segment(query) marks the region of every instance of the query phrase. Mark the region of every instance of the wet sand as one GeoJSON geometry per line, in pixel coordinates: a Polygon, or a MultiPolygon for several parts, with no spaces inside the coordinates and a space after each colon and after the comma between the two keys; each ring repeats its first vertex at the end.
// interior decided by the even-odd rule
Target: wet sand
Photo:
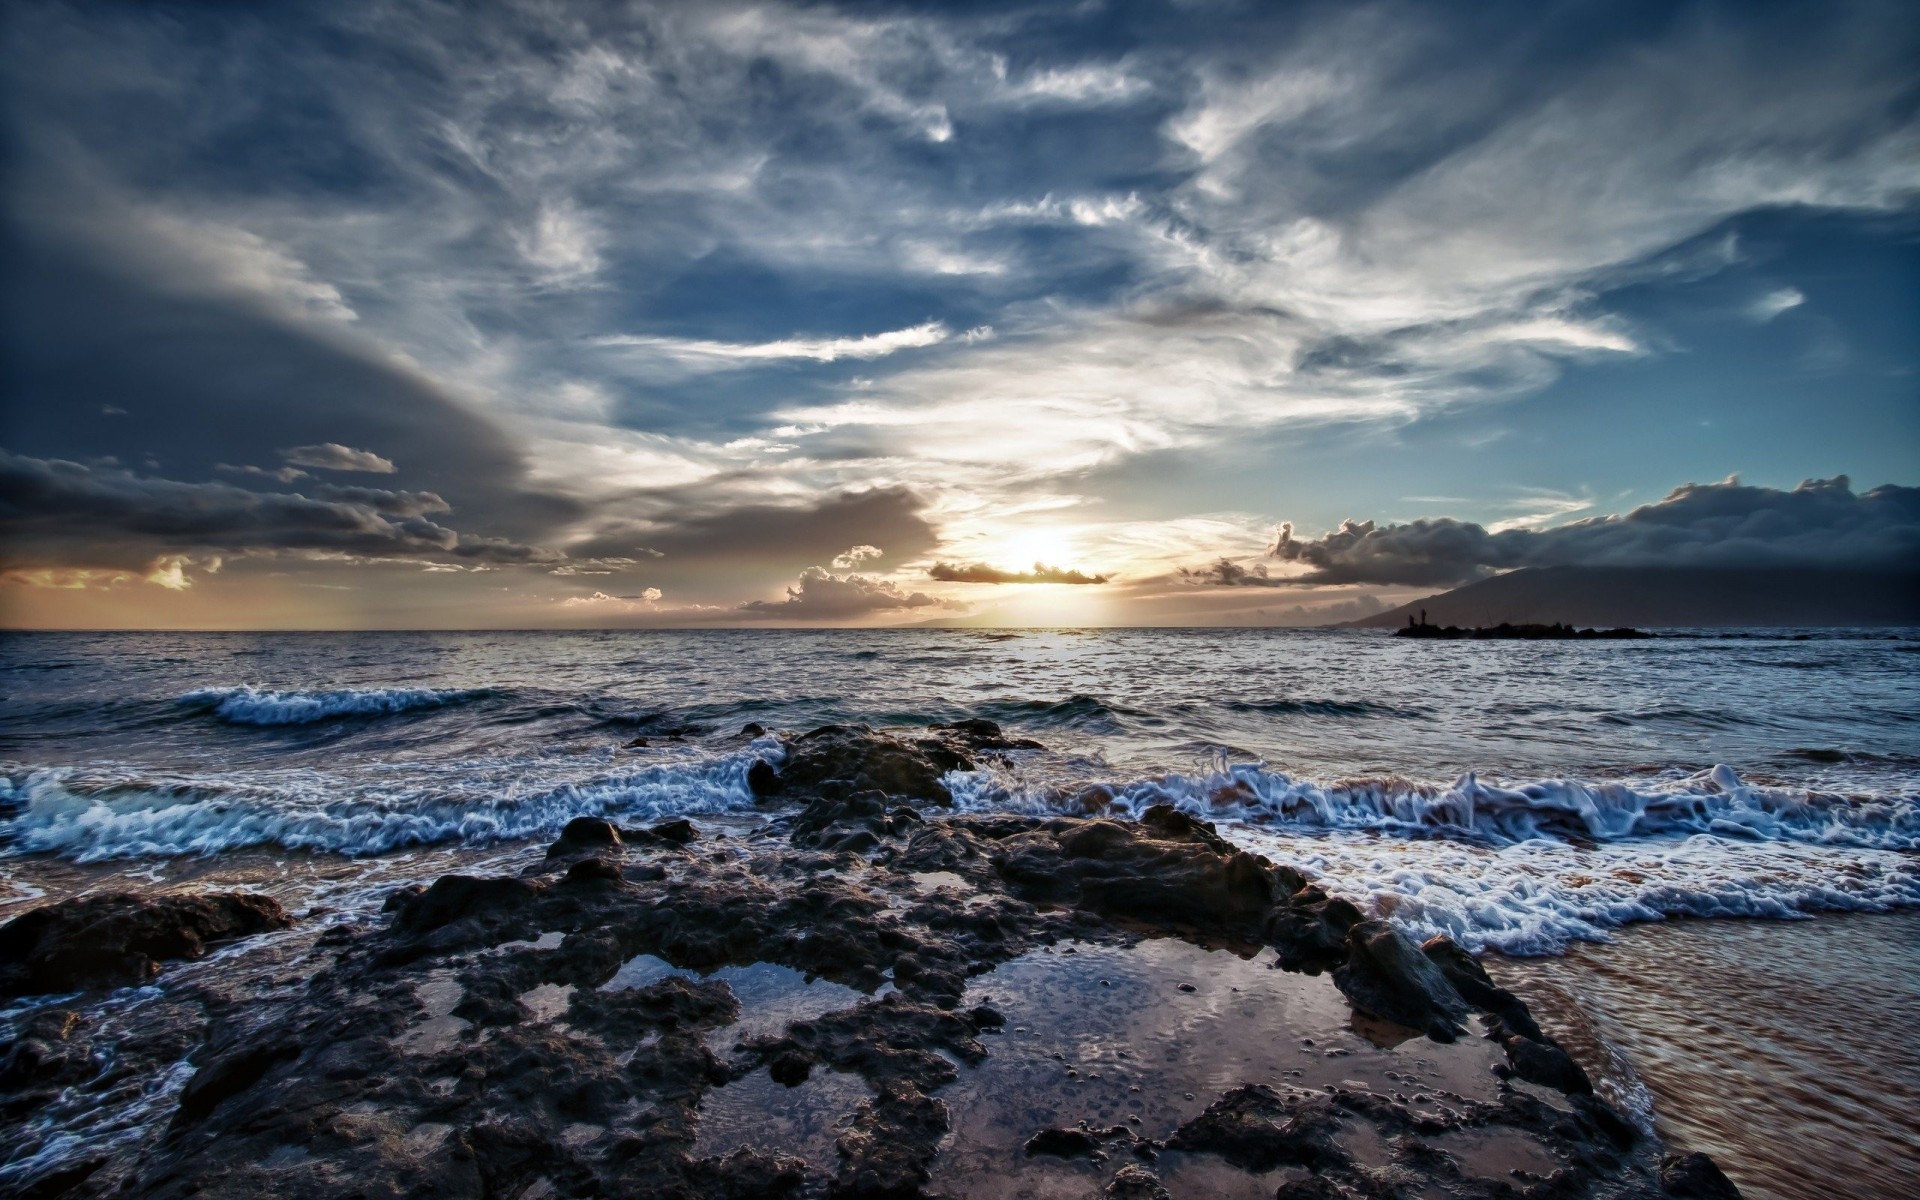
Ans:
{"type": "MultiPolygon", "coordinates": [[[[1871,1200],[1920,1195],[1920,911],[1883,915],[1833,915],[1805,921],[1693,920],[1631,927],[1608,945],[1579,945],[1563,958],[1516,960],[1487,956],[1486,966],[1499,981],[1522,996],[1548,1030],[1580,1057],[1582,1037],[1562,1034],[1580,1020],[1566,1011],[1567,996],[1575,998],[1597,1032],[1623,1054],[1653,1100],[1653,1124],[1671,1149],[1707,1151],[1751,1200],[1871,1200]]],[[[1590,1044],[1584,1066],[1618,1086],[1632,1085],[1594,1060],[1590,1044]]]]}

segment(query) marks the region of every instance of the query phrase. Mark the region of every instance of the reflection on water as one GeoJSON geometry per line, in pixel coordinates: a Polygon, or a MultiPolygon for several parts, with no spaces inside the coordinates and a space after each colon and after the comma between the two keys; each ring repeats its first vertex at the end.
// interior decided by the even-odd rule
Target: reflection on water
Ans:
{"type": "MultiPolygon", "coordinates": [[[[934,1167],[932,1190],[973,1197],[1085,1195],[1117,1166],[1024,1155],[1025,1141],[1044,1127],[1123,1125],[1145,1138],[1164,1139],[1231,1088],[1248,1083],[1312,1089],[1331,1084],[1366,1088],[1434,1115],[1461,1111],[1460,1098],[1491,1100],[1498,1092],[1492,1068],[1504,1059],[1494,1044],[1473,1036],[1445,1046],[1421,1038],[1386,1049],[1352,1026],[1352,1011],[1328,979],[1276,970],[1270,949],[1248,959],[1173,939],[1151,939],[1130,947],[1079,944],[1032,951],[972,980],[965,1004],[989,1003],[1007,1019],[1005,1029],[987,1039],[990,1057],[936,1094],[949,1106],[952,1130],[934,1167]]],[[[1254,1179],[1256,1193],[1270,1197],[1286,1173],[1254,1177],[1187,1156],[1169,1155],[1165,1168],[1187,1186],[1175,1195],[1229,1194],[1254,1179]]]]}
{"type": "Polygon", "coordinates": [[[1490,968],[1546,1017],[1553,1002],[1547,983],[1576,997],[1608,1039],[1625,1052],[1654,1096],[1657,1129],[1671,1148],[1709,1152],[1750,1200],[1798,1200],[1809,1196],[1865,1200],[1920,1195],[1920,912],[1835,916],[1800,922],[1686,921],[1630,928],[1611,945],[1581,945],[1560,959],[1488,960],[1490,968]]]}

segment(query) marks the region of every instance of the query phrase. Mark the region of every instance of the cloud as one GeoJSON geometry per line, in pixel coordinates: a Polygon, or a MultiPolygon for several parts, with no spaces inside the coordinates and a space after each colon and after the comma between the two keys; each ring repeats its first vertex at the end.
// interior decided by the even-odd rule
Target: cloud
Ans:
{"type": "Polygon", "coordinates": [[[1338,529],[1311,540],[1296,537],[1291,523],[1282,525],[1270,559],[1304,571],[1269,579],[1262,563],[1248,569],[1226,560],[1187,575],[1196,582],[1243,586],[1307,584],[1453,585],[1514,568],[1556,566],[1663,566],[1911,568],[1920,558],[1920,488],[1886,485],[1856,495],[1846,476],[1804,482],[1790,491],[1746,485],[1733,478],[1717,483],[1682,485],[1661,500],[1630,511],[1547,528],[1516,527],[1494,532],[1480,525],[1446,517],[1382,525],[1370,520],[1345,520],[1338,529]]]}
{"type": "Polygon", "coordinates": [[[685,586],[794,576],[805,567],[846,556],[849,547],[887,547],[900,561],[910,560],[932,549],[938,539],[923,497],[908,488],[892,487],[833,493],[800,503],[739,502],[722,489],[700,488],[637,494],[625,503],[652,509],[645,517],[608,517],[586,537],[567,546],[574,557],[650,556],[649,571],[665,585],[684,591],[685,586]]]}
{"type": "Polygon", "coordinates": [[[1782,314],[1805,303],[1807,297],[1796,288],[1784,287],[1768,292],[1752,302],[1746,310],[1747,316],[1756,323],[1763,324],[1770,322],[1782,314]]]}
{"type": "Polygon", "coordinates": [[[225,463],[216,463],[213,469],[219,472],[273,480],[283,484],[290,484],[299,479],[312,477],[309,472],[291,466],[272,469],[263,468],[252,465],[236,465],[225,463]]]}
{"type": "Polygon", "coordinates": [[[982,563],[950,563],[942,561],[935,563],[928,573],[930,579],[945,582],[996,584],[1051,584],[1094,585],[1107,583],[1111,577],[1107,575],[1088,575],[1076,569],[1067,569],[1036,562],[1030,571],[1016,572],[1001,570],[982,563]]]}
{"type": "MultiPolygon", "coordinates": [[[[927,322],[916,326],[858,337],[815,338],[794,337],[759,343],[739,343],[640,335],[612,335],[596,339],[598,345],[634,351],[668,360],[685,367],[699,369],[723,369],[776,360],[808,360],[827,363],[842,359],[875,360],[904,350],[931,347],[949,339],[948,329],[940,322],[927,322]]],[[[969,330],[968,340],[975,340],[969,330]]]]}
{"type": "Polygon", "coordinates": [[[294,466],[345,472],[356,472],[390,474],[398,470],[393,462],[371,451],[356,449],[329,442],[312,445],[300,446],[281,451],[283,459],[294,466]]]}
{"type": "Polygon", "coordinates": [[[884,612],[944,606],[941,600],[921,592],[907,592],[888,581],[856,574],[836,575],[816,565],[802,572],[797,585],[788,587],[784,599],[777,601],[750,601],[739,606],[739,611],[759,616],[780,617],[799,620],[843,620],[884,612]]]}
{"type": "Polygon", "coordinates": [[[884,552],[876,546],[862,544],[850,548],[833,559],[831,564],[835,569],[848,570],[855,568],[867,560],[882,557],[884,552]]]}
{"type": "Polygon", "coordinates": [[[1229,557],[1223,556],[1208,564],[1197,568],[1180,567],[1177,576],[1184,582],[1204,585],[1232,587],[1277,587],[1290,586],[1304,581],[1288,578],[1270,576],[1266,564],[1259,562],[1246,566],[1229,557]]]}
{"type": "Polygon", "coordinates": [[[215,561],[222,555],[295,551],[332,554],[354,558],[443,558],[486,563],[539,563],[559,560],[557,551],[456,532],[426,518],[449,509],[437,494],[358,488],[316,489],[317,495],[254,492],[222,482],[194,483],[137,475],[125,470],[23,456],[0,450],[0,570],[14,576],[40,569],[96,569],[137,572],[164,586],[184,587],[183,569],[195,561],[215,561]]]}

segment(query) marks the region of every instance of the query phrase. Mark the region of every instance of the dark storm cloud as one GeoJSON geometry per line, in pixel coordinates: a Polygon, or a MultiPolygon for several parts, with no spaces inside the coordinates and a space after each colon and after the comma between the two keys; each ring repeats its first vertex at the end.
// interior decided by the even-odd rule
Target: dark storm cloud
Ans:
{"type": "Polygon", "coordinates": [[[321,552],[367,558],[453,559],[492,563],[539,563],[557,561],[561,555],[538,547],[463,534],[427,519],[424,513],[448,511],[445,502],[433,494],[358,488],[327,489],[324,495],[255,492],[222,482],[192,483],[138,475],[123,469],[22,456],[0,450],[0,563],[5,569],[52,568],[147,570],[160,560],[183,555],[210,557],[284,551],[321,552]]]}
{"type": "Polygon", "coordinates": [[[920,592],[907,592],[886,581],[856,574],[836,575],[816,565],[802,572],[796,586],[787,587],[784,599],[777,601],[751,601],[738,606],[740,611],[757,616],[805,620],[834,620],[852,618],[883,612],[943,606],[941,600],[920,592]]]}
{"type": "Polygon", "coordinates": [[[58,230],[34,237],[17,229],[0,246],[9,259],[0,280],[0,376],[8,394],[0,442],[17,453],[76,459],[112,456],[126,462],[156,461],[170,477],[189,477],[221,470],[292,480],[299,467],[394,474],[396,481],[436,491],[488,533],[525,541],[542,538],[585,512],[579,502],[530,485],[523,454],[498,424],[454,399],[430,377],[360,343],[335,323],[301,321],[254,297],[157,279],[136,260],[102,261],[110,249],[65,238],[58,230]],[[102,416],[103,398],[124,412],[102,416]],[[295,465],[277,469],[249,465],[279,461],[295,465]]]}
{"type": "Polygon", "coordinates": [[[1351,520],[1317,539],[1299,539],[1285,523],[1269,556],[1278,562],[1306,568],[1304,573],[1270,579],[1263,563],[1249,569],[1227,560],[1185,575],[1196,582],[1243,586],[1303,584],[1453,585],[1481,578],[1501,569],[1555,566],[1662,566],[1911,568],[1920,558],[1920,488],[1886,485],[1856,495],[1845,475],[1826,480],[1808,480],[1790,491],[1742,484],[1736,480],[1679,486],[1663,499],[1620,516],[1610,515],[1543,529],[1515,528],[1495,532],[1475,523],[1443,518],[1388,525],[1351,520]]]}
{"type": "Polygon", "coordinates": [[[1067,569],[1036,562],[1031,571],[1017,572],[1001,570],[982,563],[961,564],[941,561],[929,569],[929,578],[943,582],[997,584],[1051,584],[1094,585],[1108,583],[1110,575],[1088,575],[1076,569],[1067,569]]]}
{"type": "Polygon", "coordinates": [[[605,557],[651,553],[661,557],[660,567],[668,574],[752,564],[761,569],[790,575],[802,568],[844,556],[849,546],[875,548],[897,559],[909,559],[930,550],[937,540],[934,528],[924,515],[925,500],[905,487],[833,494],[811,504],[785,505],[763,503],[727,505],[723,499],[695,493],[659,493],[633,499],[658,508],[660,514],[650,520],[613,522],[570,549],[577,555],[605,557]]]}

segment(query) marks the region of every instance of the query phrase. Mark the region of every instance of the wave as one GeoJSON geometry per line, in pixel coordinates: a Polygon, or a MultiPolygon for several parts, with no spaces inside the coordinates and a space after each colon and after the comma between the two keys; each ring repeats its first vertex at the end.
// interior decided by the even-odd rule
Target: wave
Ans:
{"type": "Polygon", "coordinates": [[[1073,729],[1094,733],[1111,734],[1120,732],[1125,726],[1124,718],[1151,718],[1153,714],[1084,694],[1075,694],[1061,700],[1001,700],[986,702],[975,707],[973,714],[995,720],[1024,724],[1031,727],[1073,729]]]}
{"type": "MultiPolygon", "coordinates": [[[[1358,779],[1322,784],[1243,763],[1203,774],[1172,774],[1113,786],[1107,808],[1120,814],[1135,814],[1154,804],[1168,804],[1213,819],[1232,819],[1294,829],[1362,831],[1417,837],[1442,837],[1500,847],[1536,840],[1586,846],[1657,837],[1701,834],[1731,839],[1894,850],[1920,850],[1920,796],[1848,797],[1798,789],[1749,785],[1724,764],[1665,785],[1547,780],[1506,787],[1485,783],[1469,772],[1448,786],[1396,779],[1358,779]]],[[[1080,811],[1085,790],[1029,789],[992,768],[948,776],[960,806],[975,810],[1080,811]]]]}
{"type": "Polygon", "coordinates": [[[1304,839],[1257,827],[1226,825],[1221,831],[1241,845],[1299,870],[1420,940],[1441,933],[1474,951],[1495,950],[1518,957],[1559,954],[1575,941],[1604,941],[1621,926],[1676,917],[1795,919],[1826,912],[1880,912],[1920,906],[1920,861],[1895,851],[1836,851],[1797,843],[1730,841],[1708,835],[1586,848],[1538,840],[1495,849],[1441,840],[1386,839],[1345,832],[1304,839]]]}
{"type": "Polygon", "coordinates": [[[767,743],[747,752],[612,772],[519,795],[451,794],[434,788],[345,790],[336,779],[317,772],[279,772],[266,782],[87,778],[68,768],[37,769],[0,778],[0,840],[11,854],[46,853],[81,862],[213,854],[256,847],[362,856],[427,845],[551,838],[578,815],[642,823],[674,816],[753,811],[756,804],[745,777],[755,757],[779,757],[777,744],[767,743]]]}
{"type": "Polygon", "coordinates": [[[385,716],[458,705],[499,695],[497,689],[408,689],[404,688],[263,690],[248,686],[198,689],[179,697],[178,705],[189,711],[209,714],[229,724],[266,727],[306,725],[324,721],[356,717],[385,716]]]}
{"type": "Polygon", "coordinates": [[[1335,717],[1382,717],[1412,719],[1423,718],[1428,714],[1422,709],[1401,707],[1368,701],[1308,700],[1282,699],[1270,701],[1226,701],[1220,707],[1235,712],[1274,715],[1301,715],[1335,717]]]}

